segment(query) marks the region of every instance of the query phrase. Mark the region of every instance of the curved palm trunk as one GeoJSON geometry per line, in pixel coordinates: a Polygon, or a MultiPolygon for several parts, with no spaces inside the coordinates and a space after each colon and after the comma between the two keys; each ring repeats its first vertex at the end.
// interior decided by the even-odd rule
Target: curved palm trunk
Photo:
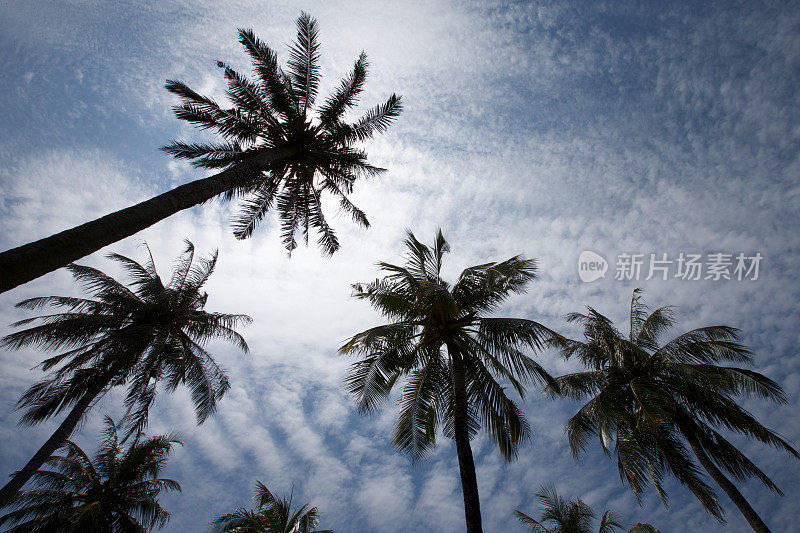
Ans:
{"type": "Polygon", "coordinates": [[[454,434],[457,450],[464,503],[467,533],[482,533],[482,525],[478,487],[474,461],[470,443],[468,424],[468,401],[464,368],[460,353],[456,347],[448,343],[447,345],[452,363],[452,372],[455,401],[454,426],[454,434]]]}
{"type": "MultiPolygon", "coordinates": [[[[4,292],[67,265],[108,245],[130,236],[180,211],[207,201],[237,186],[242,167],[235,167],[212,176],[185,184],[148,200],[46,238],[0,253],[0,293],[4,292]]],[[[255,167],[263,167],[276,160],[288,157],[297,152],[294,148],[282,148],[263,153],[244,163],[250,171],[255,167]]]]}
{"type": "Polygon", "coordinates": [[[769,529],[760,517],[732,482],[723,474],[706,454],[696,439],[690,434],[685,434],[687,440],[700,463],[709,474],[726,493],[733,502],[739,509],[754,531],[760,533],[771,533],[769,529]]]}
{"type": "Polygon", "coordinates": [[[63,442],[69,438],[83,415],[95,399],[100,395],[117,372],[116,370],[111,370],[101,376],[75,405],[67,416],[48,440],[42,446],[22,469],[15,473],[10,481],[0,489],[0,508],[6,506],[36,471],[40,469],[48,458],[59,448],[63,442]]]}

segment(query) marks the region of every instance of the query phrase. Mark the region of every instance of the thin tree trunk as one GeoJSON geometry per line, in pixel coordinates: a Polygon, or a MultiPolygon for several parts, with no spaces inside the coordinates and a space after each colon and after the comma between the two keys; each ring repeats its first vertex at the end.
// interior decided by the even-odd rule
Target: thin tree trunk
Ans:
{"type": "Polygon", "coordinates": [[[736,506],[755,532],[762,533],[771,533],[769,529],[760,517],[736,487],[717,467],[707,455],[697,440],[689,433],[684,432],[687,439],[693,451],[697,457],[700,463],[709,474],[726,493],[736,506]]]}
{"type": "MultiPolygon", "coordinates": [[[[238,166],[212,176],[185,184],[148,200],[46,238],[0,253],[0,293],[4,292],[67,265],[108,245],[130,236],[180,211],[205,202],[231,189],[240,183],[243,166],[238,166]]],[[[275,160],[286,158],[297,152],[294,148],[282,148],[263,153],[243,163],[246,169],[262,168],[275,160]]]]}
{"type": "Polygon", "coordinates": [[[466,528],[467,533],[482,533],[482,525],[478,487],[474,461],[470,443],[468,424],[468,401],[463,361],[457,347],[448,342],[447,347],[452,363],[453,381],[455,401],[454,426],[454,434],[457,450],[465,510],[466,528]]]}
{"type": "Polygon", "coordinates": [[[74,406],[70,412],[48,440],[41,447],[21,470],[13,474],[11,479],[0,491],[0,508],[6,506],[32,476],[71,435],[80,420],[93,401],[102,393],[117,371],[115,368],[98,377],[97,381],[81,398],[74,406]]]}

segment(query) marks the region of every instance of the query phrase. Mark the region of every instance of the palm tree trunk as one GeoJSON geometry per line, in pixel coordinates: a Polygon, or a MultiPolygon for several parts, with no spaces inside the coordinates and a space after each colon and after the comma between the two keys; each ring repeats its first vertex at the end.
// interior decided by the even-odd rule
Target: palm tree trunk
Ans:
{"type": "Polygon", "coordinates": [[[726,493],[733,502],[739,509],[754,531],[760,533],[771,533],[769,529],[760,517],[736,487],[717,467],[707,455],[696,438],[689,433],[684,432],[688,442],[700,463],[709,474],[726,493]]]}
{"type": "Polygon", "coordinates": [[[468,427],[468,401],[463,361],[457,347],[448,342],[447,346],[452,364],[452,373],[455,401],[454,426],[454,434],[459,465],[464,503],[467,533],[482,533],[482,524],[477,480],[468,427]]]}
{"type": "MultiPolygon", "coordinates": [[[[67,265],[108,245],[130,236],[180,211],[207,201],[235,187],[240,182],[243,166],[238,166],[212,176],[185,184],[148,200],[46,238],[0,253],[0,293],[4,292],[67,265]]],[[[263,167],[276,160],[288,157],[297,152],[295,148],[282,148],[263,153],[243,163],[250,172],[255,167],[263,167]]]]}
{"type": "Polygon", "coordinates": [[[71,435],[80,420],[93,401],[100,395],[117,372],[116,368],[112,369],[97,378],[97,382],[93,384],[75,405],[64,420],[52,435],[42,446],[22,469],[15,473],[10,481],[0,489],[0,508],[6,506],[36,471],[38,471],[52,455],[71,435]]]}

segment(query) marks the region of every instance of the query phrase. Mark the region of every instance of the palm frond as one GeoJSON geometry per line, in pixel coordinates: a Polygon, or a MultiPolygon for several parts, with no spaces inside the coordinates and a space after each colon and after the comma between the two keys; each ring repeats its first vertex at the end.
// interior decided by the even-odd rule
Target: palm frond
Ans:
{"type": "Polygon", "coordinates": [[[330,256],[338,250],[340,246],[334,231],[328,224],[323,213],[321,201],[319,193],[313,186],[310,189],[310,207],[307,211],[310,215],[310,222],[319,231],[318,244],[324,255],[330,256]]]}
{"type": "Polygon", "coordinates": [[[305,116],[309,107],[314,103],[319,87],[319,56],[318,29],[314,18],[303,12],[297,21],[297,36],[296,41],[290,48],[289,71],[298,101],[298,106],[301,110],[301,114],[305,116]]]}
{"type": "Polygon", "coordinates": [[[267,124],[271,126],[278,126],[279,124],[268,104],[268,97],[263,88],[243,75],[239,73],[223,62],[218,61],[217,66],[223,69],[224,76],[228,81],[228,88],[226,92],[227,96],[237,107],[262,120],[267,124]]]}
{"type": "Polygon", "coordinates": [[[526,514],[520,511],[515,509],[514,512],[515,517],[523,524],[530,527],[532,532],[539,533],[550,533],[549,529],[538,521],[526,514]]]}
{"type": "Polygon", "coordinates": [[[188,143],[180,141],[173,141],[160,149],[178,159],[191,160],[193,166],[201,168],[208,168],[212,169],[221,168],[227,168],[236,163],[242,161],[244,152],[238,142],[210,143],[188,143]]]}
{"type": "Polygon", "coordinates": [[[435,430],[438,425],[438,411],[437,406],[441,402],[440,395],[444,371],[440,359],[437,355],[429,354],[428,359],[422,367],[410,373],[400,401],[401,409],[398,421],[394,433],[394,445],[402,451],[409,454],[413,460],[418,460],[424,457],[435,444],[436,436],[435,430]]]}
{"type": "Polygon", "coordinates": [[[277,55],[266,44],[260,41],[250,29],[239,29],[239,41],[251,57],[255,71],[259,76],[263,88],[267,96],[270,107],[277,113],[284,117],[291,116],[295,111],[288,89],[285,85],[283,77],[277,64],[277,55]]]}
{"type": "Polygon", "coordinates": [[[705,452],[718,466],[726,471],[742,483],[751,477],[756,477],[771,490],[782,496],[784,494],[775,483],[747,457],[717,432],[709,428],[702,432],[701,442],[705,452]]]}
{"type": "Polygon", "coordinates": [[[343,142],[364,141],[370,139],[377,133],[385,132],[392,123],[400,114],[403,108],[400,96],[392,94],[386,102],[369,110],[365,115],[352,125],[344,125],[340,127],[342,140],[343,142]]]}
{"type": "Polygon", "coordinates": [[[254,140],[258,137],[260,130],[257,120],[246,115],[239,108],[224,109],[211,98],[198,94],[184,83],[176,80],[167,80],[165,87],[169,91],[184,100],[183,104],[173,106],[173,110],[177,118],[188,122],[202,129],[212,129],[224,137],[249,142],[254,140]]]}
{"type": "Polygon", "coordinates": [[[77,282],[81,284],[84,290],[95,295],[103,301],[138,301],[137,296],[129,289],[120,283],[104,273],[94,268],[75,264],[69,264],[66,268],[70,271],[77,282]]]}
{"type": "Polygon", "coordinates": [[[711,326],[696,329],[682,334],[665,344],[652,355],[656,361],[664,361],[690,363],[714,363],[726,361],[748,363],[752,361],[752,352],[744,346],[738,343],[739,330],[728,326],[711,326]]]}
{"type": "Polygon", "coordinates": [[[557,386],[555,380],[542,368],[529,358],[512,357],[518,353],[508,348],[526,347],[534,351],[540,351],[554,340],[559,341],[562,337],[551,329],[537,322],[525,319],[507,318],[480,318],[478,322],[477,340],[490,351],[501,356],[506,365],[512,366],[523,379],[544,382],[553,387],[557,386]]]}
{"type": "Polygon", "coordinates": [[[622,529],[623,527],[620,516],[616,513],[612,511],[608,510],[603,513],[599,526],[598,533],[611,533],[618,529],[622,529]]]}
{"type": "Polygon", "coordinates": [[[340,121],[345,111],[357,104],[357,97],[362,92],[367,73],[368,63],[367,58],[365,53],[362,51],[355,63],[352,71],[341,83],[334,93],[327,99],[319,111],[320,121],[323,126],[327,127],[340,121]]]}
{"type": "Polygon", "coordinates": [[[516,256],[499,263],[488,263],[474,266],[464,270],[453,287],[453,297],[457,304],[466,311],[478,313],[486,313],[495,309],[512,294],[524,292],[525,285],[536,278],[537,265],[535,260],[516,256]]]}
{"type": "Polygon", "coordinates": [[[300,218],[302,215],[302,205],[300,195],[300,191],[296,183],[291,186],[286,188],[277,196],[277,206],[280,213],[281,225],[281,235],[282,241],[290,254],[297,246],[295,238],[295,233],[300,223],[300,218]]]}
{"type": "Polygon", "coordinates": [[[658,349],[659,345],[658,343],[660,335],[673,327],[674,321],[672,308],[668,307],[662,307],[651,313],[639,326],[635,337],[630,340],[647,350],[654,351],[658,349]]]}
{"type": "Polygon", "coordinates": [[[594,370],[592,371],[580,372],[563,375],[555,378],[556,383],[555,387],[548,385],[545,390],[551,397],[560,396],[565,396],[575,400],[581,400],[598,393],[603,386],[607,378],[604,370],[594,370]]]}
{"type": "Polygon", "coordinates": [[[239,209],[234,216],[231,223],[234,235],[238,239],[244,239],[250,237],[258,224],[272,207],[276,196],[280,187],[280,181],[275,179],[270,179],[263,182],[240,203],[239,209]]]}
{"type": "Polygon", "coordinates": [[[353,364],[344,382],[346,390],[355,397],[359,413],[365,413],[374,410],[387,398],[399,376],[410,371],[408,364],[417,348],[413,348],[407,344],[388,345],[385,350],[379,350],[353,364]]]}
{"type": "Polygon", "coordinates": [[[341,189],[332,180],[326,180],[323,184],[324,189],[330,191],[339,198],[340,209],[351,215],[352,220],[358,224],[366,228],[370,226],[370,224],[364,212],[353,204],[341,189]]]}
{"type": "Polygon", "coordinates": [[[530,427],[521,409],[505,394],[505,390],[497,383],[487,368],[483,366],[477,358],[466,358],[465,367],[468,384],[468,395],[471,402],[481,413],[482,424],[486,429],[505,461],[511,461],[516,459],[518,446],[526,440],[530,439],[530,427]]]}

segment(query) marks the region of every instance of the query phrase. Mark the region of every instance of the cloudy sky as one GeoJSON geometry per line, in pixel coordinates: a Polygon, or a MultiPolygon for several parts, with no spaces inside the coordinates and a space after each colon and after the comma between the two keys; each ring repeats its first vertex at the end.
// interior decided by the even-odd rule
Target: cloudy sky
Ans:
{"type": "MultiPolygon", "coordinates": [[[[171,459],[166,474],[180,481],[184,493],[161,499],[173,516],[165,531],[204,531],[212,516],[248,504],[254,480],[320,508],[323,526],[341,532],[461,531],[464,519],[454,444],[443,439],[428,460],[415,464],[391,448],[391,433],[398,409],[392,401],[373,417],[360,417],[340,384],[352,359],[335,355],[345,338],[381,321],[366,303],[350,299],[350,283],[375,279],[377,260],[400,261],[405,227],[427,242],[440,226],[453,247],[445,271],[452,279],[463,267],[520,254],[539,260],[539,279],[497,314],[538,320],[573,337],[579,334],[562,316],[591,305],[627,329],[626,311],[633,288],[642,287],[650,306],[675,305],[679,331],[711,324],[736,325],[757,355],[755,368],[780,381],[790,405],[746,404],[767,426],[800,443],[800,327],[800,236],[800,91],[800,8],[788,2],[595,2],[360,2],[193,2],[1,1],[0,13],[0,247],[8,249],[83,222],[205,175],[157,150],[172,139],[208,139],[172,116],[173,97],[162,88],[166,78],[179,78],[203,93],[224,99],[219,59],[247,72],[248,61],[236,39],[236,28],[249,26],[285,60],[301,8],[319,19],[325,94],[337,85],[363,49],[372,63],[363,103],[372,106],[395,92],[403,95],[406,109],[394,127],[366,147],[373,163],[389,169],[383,177],[358,184],[353,200],[368,213],[373,227],[365,231],[331,210],[343,249],[328,260],[312,246],[287,257],[272,217],[246,242],[235,241],[227,224],[234,205],[213,203],[184,212],[82,260],[116,275],[122,274],[103,255],[113,251],[144,260],[146,239],[164,275],[187,237],[204,253],[220,249],[218,268],[208,285],[208,310],[251,314],[255,322],[243,330],[252,350],[247,356],[222,343],[210,347],[233,383],[214,418],[196,428],[186,390],[160,397],[150,419],[151,432],[180,431],[185,444],[171,459]],[[683,280],[672,262],[667,280],[647,276],[650,254],[674,260],[681,254],[762,256],[757,279],[683,280]],[[605,277],[588,284],[579,279],[578,255],[592,249],[609,261],[605,277]],[[619,254],[644,254],[640,279],[615,280],[619,254]]],[[[533,441],[520,449],[519,460],[507,465],[483,435],[473,442],[486,531],[522,531],[511,515],[514,507],[536,512],[533,494],[541,484],[553,484],[562,494],[620,512],[628,525],[647,520],[665,532],[723,529],[681,485],[669,483],[669,509],[650,492],[640,504],[620,482],[615,465],[595,446],[577,462],[571,459],[562,427],[577,405],[547,400],[533,390],[523,405],[533,429],[533,441]]],[[[0,475],[19,469],[54,427],[19,428],[13,402],[40,376],[41,352],[29,350],[0,353],[0,475]]],[[[800,498],[800,461],[750,442],[734,439],[786,492],[783,498],[752,482],[741,489],[775,531],[789,531],[795,522],[800,498]]],[[[60,270],[0,296],[0,335],[13,330],[7,325],[28,315],[12,307],[24,297],[79,293],[67,272],[60,270]]],[[[88,450],[94,449],[103,413],[119,415],[119,393],[100,402],[75,439],[88,450]]],[[[550,351],[535,355],[554,374],[578,368],[550,351]]],[[[731,533],[749,529],[735,508],[719,490],[731,533]]]]}

